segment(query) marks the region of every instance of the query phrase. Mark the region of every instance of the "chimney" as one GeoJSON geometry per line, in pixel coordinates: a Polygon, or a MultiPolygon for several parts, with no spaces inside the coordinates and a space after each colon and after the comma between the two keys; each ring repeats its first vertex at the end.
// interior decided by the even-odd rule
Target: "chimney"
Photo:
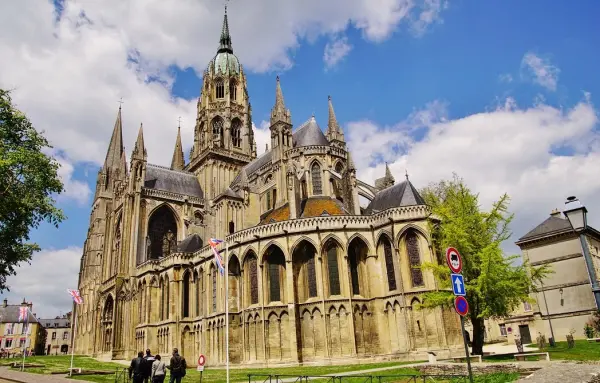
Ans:
{"type": "Polygon", "coordinates": [[[552,217],[554,217],[561,218],[562,212],[556,208],[550,213],[551,218],[552,217]]]}
{"type": "Polygon", "coordinates": [[[28,308],[30,309],[28,310],[32,310],[32,302],[28,302],[30,303],[27,303],[28,308]]]}
{"type": "Polygon", "coordinates": [[[5,298],[3,301],[3,307],[6,308],[8,304],[8,300],[5,298]]]}

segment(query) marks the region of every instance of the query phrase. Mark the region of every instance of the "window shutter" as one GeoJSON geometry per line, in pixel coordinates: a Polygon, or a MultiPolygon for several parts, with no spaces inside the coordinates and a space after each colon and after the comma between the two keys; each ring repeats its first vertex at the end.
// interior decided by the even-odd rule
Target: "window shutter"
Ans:
{"type": "Polygon", "coordinates": [[[25,347],[28,348],[30,347],[31,339],[29,338],[26,339],[25,347]]]}
{"type": "Polygon", "coordinates": [[[30,335],[32,331],[31,332],[32,328],[32,325],[30,324],[28,325],[27,334],[30,335]]]}

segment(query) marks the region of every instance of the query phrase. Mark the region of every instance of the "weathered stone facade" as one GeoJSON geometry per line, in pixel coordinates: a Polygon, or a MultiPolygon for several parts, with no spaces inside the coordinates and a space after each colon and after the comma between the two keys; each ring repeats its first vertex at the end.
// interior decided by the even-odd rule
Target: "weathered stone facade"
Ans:
{"type": "Polygon", "coordinates": [[[76,352],[111,358],[129,358],[146,347],[164,355],[177,346],[192,365],[201,351],[211,366],[225,363],[225,299],[228,295],[230,327],[230,361],[239,364],[287,364],[367,358],[416,358],[430,349],[442,354],[460,353],[461,336],[458,316],[450,310],[417,310],[424,293],[438,288],[432,274],[417,267],[424,262],[437,262],[439,255],[433,252],[427,224],[431,214],[409,179],[397,184],[388,170],[375,188],[357,179],[355,168],[329,98],[329,121],[325,135],[313,117],[293,130],[290,111],[286,109],[279,79],[276,84],[276,99],[271,116],[271,149],[257,158],[251,122],[251,110],[244,72],[232,49],[226,15],[219,50],[204,73],[194,140],[189,163],[185,164],[179,131],[171,168],[149,165],[141,127],[128,170],[123,149],[121,113],[120,109],[104,166],[100,171],[81,267],[79,287],[85,303],[77,308],[76,352]],[[210,238],[223,238],[228,244],[229,292],[224,292],[224,277],[218,272],[211,247],[205,246],[210,238]],[[371,201],[367,209],[360,208],[359,195],[371,201]]]}

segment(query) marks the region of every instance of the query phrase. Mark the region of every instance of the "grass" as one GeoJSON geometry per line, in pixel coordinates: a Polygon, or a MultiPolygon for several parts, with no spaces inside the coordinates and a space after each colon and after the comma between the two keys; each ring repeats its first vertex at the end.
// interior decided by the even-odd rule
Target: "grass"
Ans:
{"type": "MultiPolygon", "coordinates": [[[[532,351],[535,352],[549,352],[551,360],[568,360],[587,361],[600,360],[600,343],[592,342],[587,342],[587,340],[576,340],[574,348],[568,350],[567,342],[556,342],[556,347],[547,347],[539,351],[532,351]]],[[[482,360],[489,362],[499,362],[514,361],[514,354],[508,354],[504,355],[495,355],[485,356],[482,360]]],[[[537,360],[537,357],[530,357],[525,360],[537,360]]]]}

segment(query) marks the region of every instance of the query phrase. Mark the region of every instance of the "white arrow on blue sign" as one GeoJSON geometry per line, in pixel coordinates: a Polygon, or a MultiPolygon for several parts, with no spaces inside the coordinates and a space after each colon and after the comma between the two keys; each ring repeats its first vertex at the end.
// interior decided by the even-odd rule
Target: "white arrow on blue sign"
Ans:
{"type": "Polygon", "coordinates": [[[466,294],[463,275],[459,274],[451,274],[451,279],[454,295],[459,296],[465,296],[466,294]]]}

